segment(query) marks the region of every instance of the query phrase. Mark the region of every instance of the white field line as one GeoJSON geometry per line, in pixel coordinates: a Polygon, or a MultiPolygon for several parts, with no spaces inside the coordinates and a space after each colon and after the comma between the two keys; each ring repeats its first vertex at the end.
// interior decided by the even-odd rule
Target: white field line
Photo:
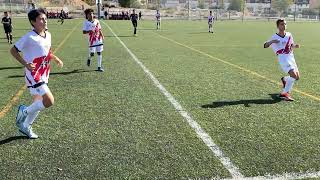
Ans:
{"type": "Polygon", "coordinates": [[[161,92],[168,100],[180,114],[188,123],[193,129],[196,133],[197,135],[208,147],[220,161],[224,166],[230,173],[232,177],[232,178],[237,179],[242,178],[244,177],[239,170],[239,168],[233,164],[231,160],[225,155],[218,145],[215,144],[212,139],[201,127],[189,114],[173,96],[166,89],[155,77],[150,71],[150,70],[143,65],[143,64],[132,52],[123,42],[105,22],[103,22],[126,50],[131,56],[134,61],[142,68],[145,73],[153,82],[156,87],[158,87],[161,92]]]}
{"type": "Polygon", "coordinates": [[[286,173],[279,175],[281,174],[275,175],[268,175],[252,177],[233,178],[229,179],[223,179],[226,180],[296,180],[310,178],[320,178],[320,171],[316,172],[312,172],[300,173],[286,173]]]}

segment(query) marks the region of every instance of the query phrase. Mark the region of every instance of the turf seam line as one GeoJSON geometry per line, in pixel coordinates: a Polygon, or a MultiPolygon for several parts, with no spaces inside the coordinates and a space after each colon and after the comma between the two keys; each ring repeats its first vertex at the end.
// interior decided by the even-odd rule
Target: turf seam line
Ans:
{"type": "MultiPolygon", "coordinates": [[[[0,119],[4,118],[8,112],[9,112],[13,105],[17,103],[20,97],[24,92],[27,88],[26,85],[23,85],[8,103],[2,109],[0,113],[0,119]]],[[[78,23],[67,35],[53,52],[54,53],[56,53],[62,46],[71,35],[76,29],[77,27],[80,23],[78,23]]]]}
{"type": "MultiPolygon", "coordinates": [[[[235,64],[229,62],[213,56],[204,52],[194,48],[178,42],[174,40],[167,37],[161,35],[157,33],[154,34],[156,34],[162,38],[172,42],[176,44],[194,51],[199,53],[212,59],[214,59],[228,65],[241,70],[248,73],[253,75],[254,76],[264,79],[272,83],[279,85],[281,85],[282,84],[272,79],[266,77],[256,72],[245,68],[235,64]]],[[[309,93],[305,92],[295,88],[293,88],[292,91],[296,92],[303,95],[315,100],[320,101],[320,97],[318,97],[309,93]]]]}
{"type": "Polygon", "coordinates": [[[223,165],[230,173],[232,177],[233,178],[237,179],[245,177],[241,174],[241,173],[238,167],[234,165],[230,158],[226,156],[218,145],[214,143],[214,142],[210,136],[205,131],[190,115],[181,105],[171,94],[157,79],[146,66],[143,65],[143,64],[132,52],[123,42],[114,32],[109,25],[104,22],[103,22],[124,48],[130,54],[132,58],[142,69],[145,73],[152,81],[156,87],[158,87],[161,92],[174,107],[176,111],[180,113],[180,114],[186,121],[189,125],[195,132],[197,135],[206,145],[214,154],[220,161],[223,165]]]}

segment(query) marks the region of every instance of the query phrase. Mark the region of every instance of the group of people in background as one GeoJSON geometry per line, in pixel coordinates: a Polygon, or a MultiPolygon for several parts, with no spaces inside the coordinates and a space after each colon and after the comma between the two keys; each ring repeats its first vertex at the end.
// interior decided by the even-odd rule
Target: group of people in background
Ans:
{"type": "MultiPolygon", "coordinates": [[[[110,14],[107,10],[105,11],[104,12],[104,17],[105,19],[114,20],[130,20],[130,15],[129,11],[123,11],[120,13],[112,13],[110,14]]],[[[138,16],[138,20],[141,20],[142,18],[142,13],[141,11],[137,14],[138,16]]]]}

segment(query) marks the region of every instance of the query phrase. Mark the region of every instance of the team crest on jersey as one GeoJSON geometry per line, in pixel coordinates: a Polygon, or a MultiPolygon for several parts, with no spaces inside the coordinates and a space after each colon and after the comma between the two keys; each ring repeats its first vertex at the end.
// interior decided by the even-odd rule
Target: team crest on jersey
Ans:
{"type": "Polygon", "coordinates": [[[35,64],[35,68],[31,73],[36,83],[38,83],[43,75],[47,76],[49,75],[50,67],[50,61],[52,57],[51,50],[50,50],[47,56],[45,56],[39,57],[34,59],[33,62],[35,64]]]}

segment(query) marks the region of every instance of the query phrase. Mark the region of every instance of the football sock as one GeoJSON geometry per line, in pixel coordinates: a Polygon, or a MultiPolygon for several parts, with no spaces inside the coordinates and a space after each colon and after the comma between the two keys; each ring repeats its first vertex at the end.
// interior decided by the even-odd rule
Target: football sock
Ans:
{"type": "Polygon", "coordinates": [[[102,67],[102,54],[101,54],[100,55],[99,54],[97,58],[98,62],[98,67],[102,67]]]}
{"type": "Polygon", "coordinates": [[[31,105],[27,107],[25,111],[26,111],[27,114],[33,114],[37,112],[37,111],[41,111],[45,109],[45,107],[42,101],[43,100],[36,100],[38,101],[34,101],[31,105]]]}
{"type": "Polygon", "coordinates": [[[286,79],[286,85],[283,91],[283,93],[289,93],[291,90],[294,84],[295,80],[295,79],[291,77],[284,78],[286,79]]]}
{"type": "Polygon", "coordinates": [[[27,126],[32,125],[38,115],[40,111],[36,111],[36,112],[28,114],[25,121],[23,122],[23,126],[25,127],[29,127],[27,126]]]}

